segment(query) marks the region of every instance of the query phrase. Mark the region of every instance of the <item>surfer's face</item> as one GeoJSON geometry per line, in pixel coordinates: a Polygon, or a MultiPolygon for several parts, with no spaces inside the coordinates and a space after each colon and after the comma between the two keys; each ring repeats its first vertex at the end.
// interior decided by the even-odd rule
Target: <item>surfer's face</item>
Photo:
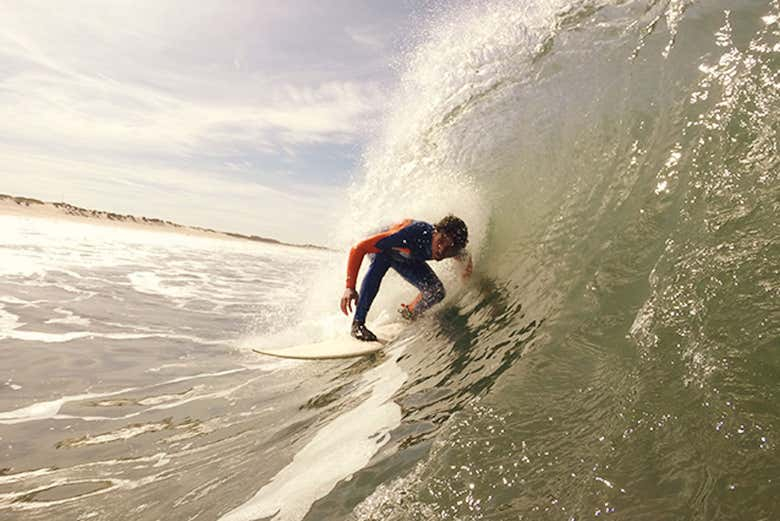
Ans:
{"type": "Polygon", "coordinates": [[[450,252],[452,249],[454,243],[452,239],[447,235],[438,231],[434,231],[432,238],[432,243],[431,247],[432,253],[432,258],[438,261],[448,257],[452,256],[450,252]]]}

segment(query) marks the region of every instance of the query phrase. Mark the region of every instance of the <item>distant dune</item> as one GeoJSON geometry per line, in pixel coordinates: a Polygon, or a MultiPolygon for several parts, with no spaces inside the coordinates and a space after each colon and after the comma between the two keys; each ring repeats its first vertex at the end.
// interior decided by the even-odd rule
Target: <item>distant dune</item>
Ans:
{"type": "Polygon", "coordinates": [[[139,227],[195,235],[204,235],[245,240],[302,248],[327,250],[328,248],[319,245],[286,243],[275,239],[253,235],[247,235],[236,233],[219,231],[207,228],[188,226],[156,218],[140,217],[78,207],[64,202],[47,202],[25,197],[0,194],[0,214],[6,214],[25,215],[55,219],[62,218],[85,220],[108,225],[113,225],[139,227]]]}

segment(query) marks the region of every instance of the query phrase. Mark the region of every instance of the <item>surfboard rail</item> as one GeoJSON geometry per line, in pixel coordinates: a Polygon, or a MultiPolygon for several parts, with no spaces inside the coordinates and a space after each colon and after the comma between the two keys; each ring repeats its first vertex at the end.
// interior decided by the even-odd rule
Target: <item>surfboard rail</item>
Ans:
{"type": "Polygon", "coordinates": [[[340,359],[371,355],[382,351],[382,349],[399,335],[403,328],[404,324],[392,323],[374,327],[373,329],[379,338],[375,341],[370,342],[362,341],[353,338],[347,333],[328,340],[283,348],[252,348],[255,353],[279,358],[303,360],[317,360],[340,359]]]}

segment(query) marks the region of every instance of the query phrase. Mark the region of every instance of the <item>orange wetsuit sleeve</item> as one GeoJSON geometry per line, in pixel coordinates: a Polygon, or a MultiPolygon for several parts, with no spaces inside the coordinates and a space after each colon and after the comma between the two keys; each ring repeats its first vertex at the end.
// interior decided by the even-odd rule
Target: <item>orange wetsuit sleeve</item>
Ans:
{"type": "Polygon", "coordinates": [[[369,253],[377,253],[382,251],[375,245],[381,240],[401,230],[413,222],[410,218],[391,227],[385,231],[370,237],[361,241],[351,248],[349,255],[347,268],[346,287],[350,289],[355,289],[360,268],[364,256],[369,253]]]}

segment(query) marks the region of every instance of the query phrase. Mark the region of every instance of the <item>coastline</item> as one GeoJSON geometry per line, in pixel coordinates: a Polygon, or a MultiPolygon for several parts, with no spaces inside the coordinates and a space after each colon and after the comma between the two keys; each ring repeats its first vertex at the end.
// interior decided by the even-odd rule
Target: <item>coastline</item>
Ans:
{"type": "Polygon", "coordinates": [[[109,226],[129,227],[142,230],[175,233],[196,236],[235,240],[245,240],[283,246],[308,249],[325,250],[331,249],[320,245],[287,243],[276,239],[216,230],[202,227],[184,225],[162,219],[145,217],[84,208],[62,202],[49,202],[26,197],[0,194],[0,215],[10,215],[59,220],[65,220],[109,226]]]}

